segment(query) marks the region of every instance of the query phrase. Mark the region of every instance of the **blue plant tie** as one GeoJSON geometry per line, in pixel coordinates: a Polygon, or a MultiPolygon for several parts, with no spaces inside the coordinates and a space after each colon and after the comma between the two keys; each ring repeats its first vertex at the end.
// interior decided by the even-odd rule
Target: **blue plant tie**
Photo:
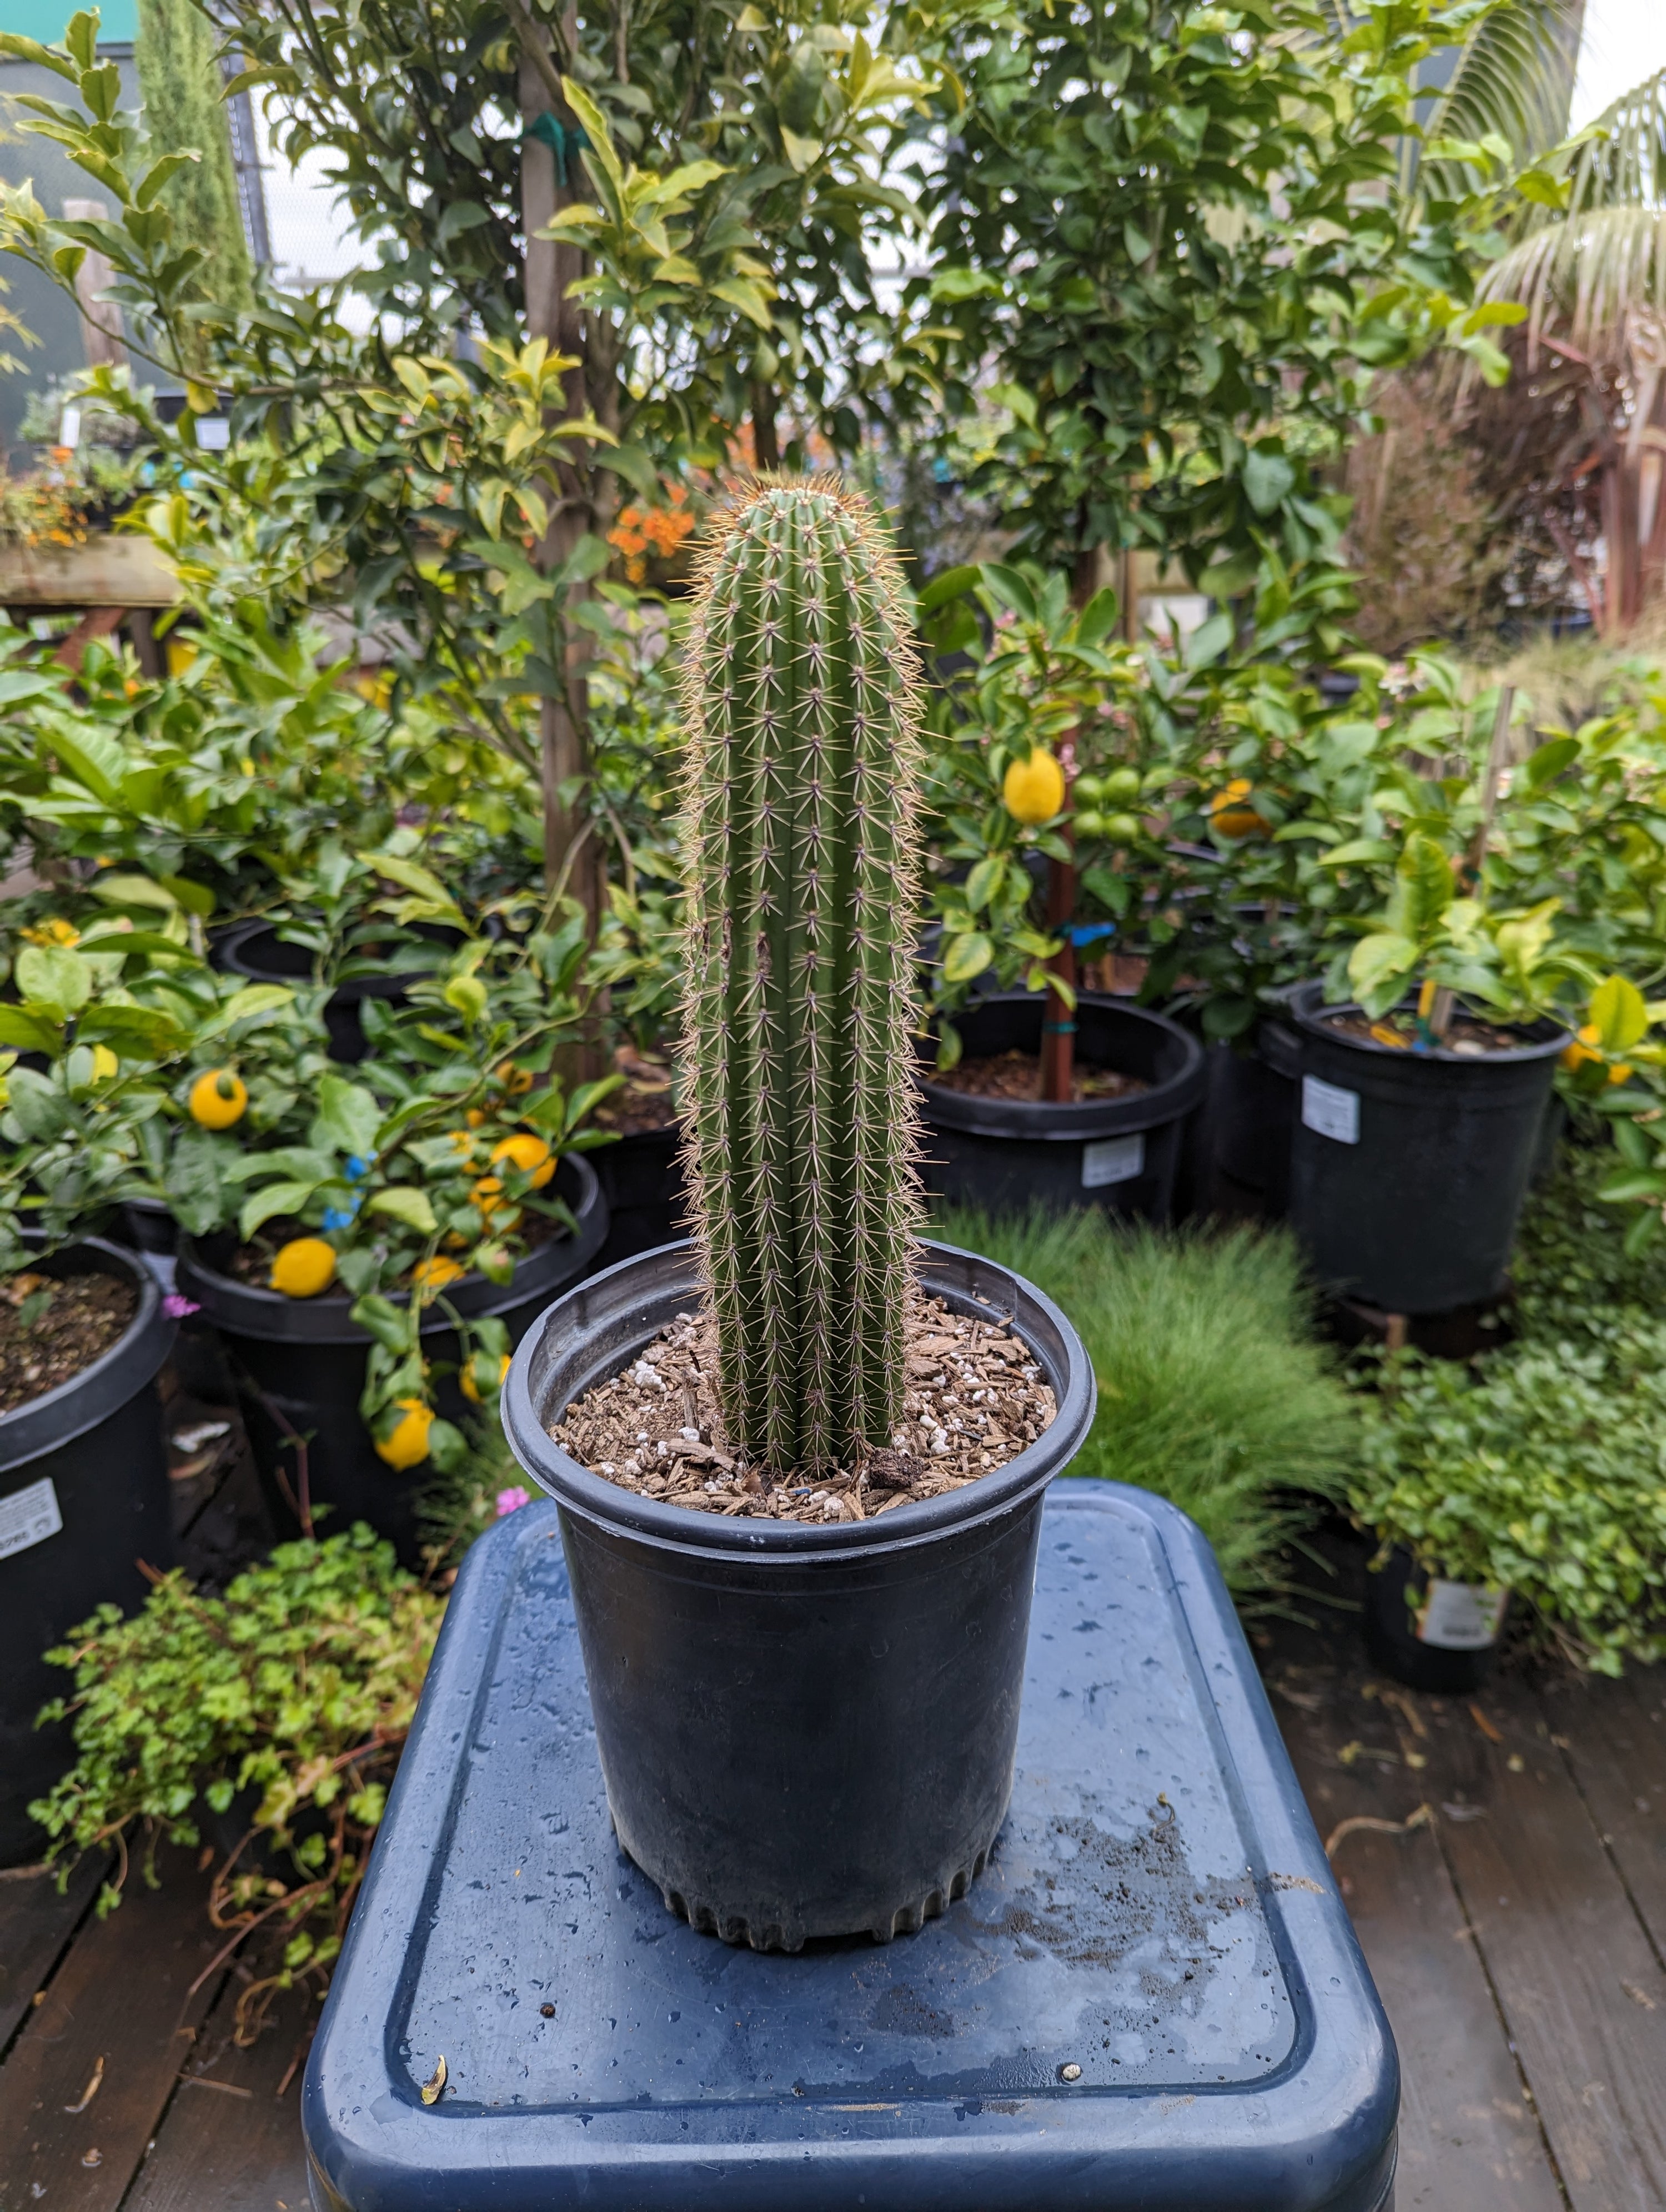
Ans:
{"type": "Polygon", "coordinates": [[[1043,1034],[1058,1035],[1074,1035],[1079,1025],[1073,1021],[1058,1021],[1044,1020],[1043,1025],[1043,1034]]]}
{"type": "Polygon", "coordinates": [[[372,1163],[370,1159],[363,1156],[355,1154],[348,1156],[345,1165],[345,1178],[351,1182],[356,1182],[364,1179],[371,1172],[372,1163]]]}
{"type": "Polygon", "coordinates": [[[526,127],[525,134],[549,146],[554,154],[556,179],[558,188],[566,189],[569,185],[569,154],[575,155],[590,144],[585,131],[578,126],[566,126],[552,113],[545,110],[536,116],[526,127]]]}
{"type": "Polygon", "coordinates": [[[1081,947],[1116,934],[1118,925],[1114,922],[1096,922],[1070,925],[1064,933],[1073,947],[1081,947]]]}

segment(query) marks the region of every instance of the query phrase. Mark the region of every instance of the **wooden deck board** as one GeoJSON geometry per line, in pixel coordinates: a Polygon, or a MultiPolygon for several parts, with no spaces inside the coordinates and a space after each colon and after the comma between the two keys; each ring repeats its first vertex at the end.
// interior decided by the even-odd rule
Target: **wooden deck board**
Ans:
{"type": "Polygon", "coordinates": [[[1666,1668],[1614,1681],[1585,1682],[1572,1676],[1552,1683],[1541,1698],[1542,1709],[1593,1820],[1660,1957],[1666,1958],[1666,1668]]]}
{"type": "Polygon", "coordinates": [[[91,1904],[105,1863],[100,1855],[88,1854],[72,1873],[64,1895],[58,1893],[55,1875],[9,1873],[0,1883],[0,2055],[4,2053],[38,1992],[46,1983],[91,1904]]]}
{"type": "Polygon", "coordinates": [[[1658,2212],[1666,2203],[1666,1976],[1534,1692],[1508,1679],[1473,1702],[1502,1741],[1493,1742],[1479,1723],[1442,1741],[1438,1770],[1443,1790],[1486,1810],[1482,1819],[1444,1824],[1443,1845],[1511,2033],[1574,2212],[1658,2212]]]}
{"type": "MultiPolygon", "coordinates": [[[[1564,2212],[1564,2199],[1442,1851],[1438,1826],[1428,1820],[1397,1834],[1359,1828],[1340,1833],[1332,1861],[1398,2045],[1403,2081],[1395,2212],[1564,2212]]],[[[1360,1696],[1364,1675],[1292,1668],[1274,1674],[1274,1707],[1316,1824],[1327,1839],[1355,1818],[1402,1824],[1426,1802],[1423,1771],[1408,1765],[1397,1746],[1399,1717],[1392,1707],[1360,1696]],[[1344,1765],[1341,1752],[1364,1740],[1394,1755],[1394,1765],[1357,1753],[1344,1765]]]]}
{"type": "Polygon", "coordinates": [[[204,1913],[203,1884],[188,1856],[177,1852],[163,1857],[161,1888],[152,1892],[134,1875],[124,1904],[106,1919],[85,1923],[0,2069],[0,2181],[8,2212],[47,2198],[51,2212],[116,2212],[192,2049],[192,2033],[216,1993],[215,1979],[193,2000],[188,1987],[213,1958],[222,1941],[204,1913]]]}
{"type": "Polygon", "coordinates": [[[278,1999],[257,2043],[241,2050],[231,2040],[239,1983],[230,1977],[201,2033],[141,2171],[123,2205],[123,2212],[306,2212],[309,2199],[300,2122],[300,2087],[306,2049],[319,2009],[305,1991],[289,1991],[278,1999]]]}

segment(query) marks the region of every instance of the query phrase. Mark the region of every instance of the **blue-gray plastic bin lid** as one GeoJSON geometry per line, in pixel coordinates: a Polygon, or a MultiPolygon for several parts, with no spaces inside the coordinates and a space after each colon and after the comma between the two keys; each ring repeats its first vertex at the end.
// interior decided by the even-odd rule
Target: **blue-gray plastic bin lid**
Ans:
{"type": "Polygon", "coordinates": [[[730,1948],[678,1922],[616,1844],[606,1809],[554,1505],[524,1507],[476,1546],[464,1568],[310,2062],[303,2101],[316,2204],[359,2212],[1055,2212],[1131,2205],[1163,2212],[1380,2212],[1391,2191],[1399,2074],[1389,2033],[1212,1556],[1191,1522],[1164,1502],[1116,1485],[1057,1483],[1044,1513],[1013,1803],[988,1869],[941,1918],[890,1945],[827,1943],[792,1957],[730,1948]],[[444,2056],[447,2087],[432,2107],[418,2094],[444,2056]]]}

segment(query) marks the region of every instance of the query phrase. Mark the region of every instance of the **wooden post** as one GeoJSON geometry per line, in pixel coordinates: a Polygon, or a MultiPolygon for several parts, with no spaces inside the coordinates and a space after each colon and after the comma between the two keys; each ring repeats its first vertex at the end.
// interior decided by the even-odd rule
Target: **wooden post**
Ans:
{"type": "MultiPolygon", "coordinates": [[[[1070,1103],[1073,1088],[1073,1055],[1076,1020],[1074,1010],[1049,988],[1043,1002],[1040,1061],[1040,1098],[1046,1103],[1070,1103]]],[[[1067,932],[1073,915],[1076,896],[1076,872],[1073,862],[1052,859],[1049,862],[1047,919],[1049,932],[1067,932]]],[[[1073,992],[1077,978],[1075,948],[1066,933],[1062,947],[1048,964],[1073,992]]],[[[1061,745],[1059,757],[1064,776],[1065,804],[1067,808],[1075,773],[1073,734],[1061,745]]],[[[1061,832],[1067,843],[1074,843],[1068,823],[1061,832]]]]}
{"type": "MultiPolygon", "coordinates": [[[[114,281],[115,272],[108,258],[96,249],[88,248],[75,279],[75,297],[83,319],[82,331],[85,361],[89,368],[106,365],[118,368],[128,362],[121,308],[102,297],[114,281]]],[[[70,197],[62,204],[65,221],[95,222],[106,220],[109,207],[102,198],[70,197]]]]}
{"type": "MultiPolygon", "coordinates": [[[[594,401],[587,388],[582,312],[567,293],[585,270],[582,252],[574,246],[536,236],[562,208],[576,200],[582,185],[575,150],[560,158],[548,139],[533,131],[541,117],[550,116],[571,141],[576,130],[559,94],[559,72],[544,30],[522,11],[517,11],[522,46],[519,90],[523,121],[521,192],[525,239],[524,286],[527,335],[547,339],[551,350],[576,359],[564,382],[568,412],[586,412],[594,401]]],[[[581,649],[575,644],[567,648],[563,695],[544,697],[540,702],[540,766],[545,884],[552,886],[566,872],[568,890],[583,905],[593,934],[604,897],[600,851],[584,805],[562,793],[588,774],[587,689],[576,669],[581,649]]],[[[556,511],[533,557],[544,574],[562,567],[593,523],[586,477],[578,467],[562,465],[556,511]]],[[[563,16],[561,40],[569,57],[577,47],[577,7],[569,5],[563,16]]]]}

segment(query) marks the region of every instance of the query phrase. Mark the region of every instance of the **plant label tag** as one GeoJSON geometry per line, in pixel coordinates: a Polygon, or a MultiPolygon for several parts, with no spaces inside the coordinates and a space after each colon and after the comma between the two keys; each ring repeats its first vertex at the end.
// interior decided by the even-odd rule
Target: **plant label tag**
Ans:
{"type": "Polygon", "coordinates": [[[1143,1132],[1131,1135],[1089,1142],[1083,1146],[1081,1186],[1090,1189],[1137,1179],[1145,1170],[1145,1142],[1143,1132]]]}
{"type": "Polygon", "coordinates": [[[1439,1650],[1464,1650],[1487,1648],[1495,1642],[1503,1620],[1508,1590],[1432,1579],[1416,1620],[1416,1634],[1419,1641],[1439,1650]]]}
{"type": "Polygon", "coordinates": [[[1359,1094],[1330,1084],[1310,1074],[1303,1078],[1302,1118],[1304,1125],[1328,1138],[1344,1144],[1355,1145],[1359,1141],[1359,1094]]]}
{"type": "Polygon", "coordinates": [[[59,1532],[63,1524],[53,1482],[49,1476],[0,1499],[0,1559],[28,1548],[59,1532]]]}

